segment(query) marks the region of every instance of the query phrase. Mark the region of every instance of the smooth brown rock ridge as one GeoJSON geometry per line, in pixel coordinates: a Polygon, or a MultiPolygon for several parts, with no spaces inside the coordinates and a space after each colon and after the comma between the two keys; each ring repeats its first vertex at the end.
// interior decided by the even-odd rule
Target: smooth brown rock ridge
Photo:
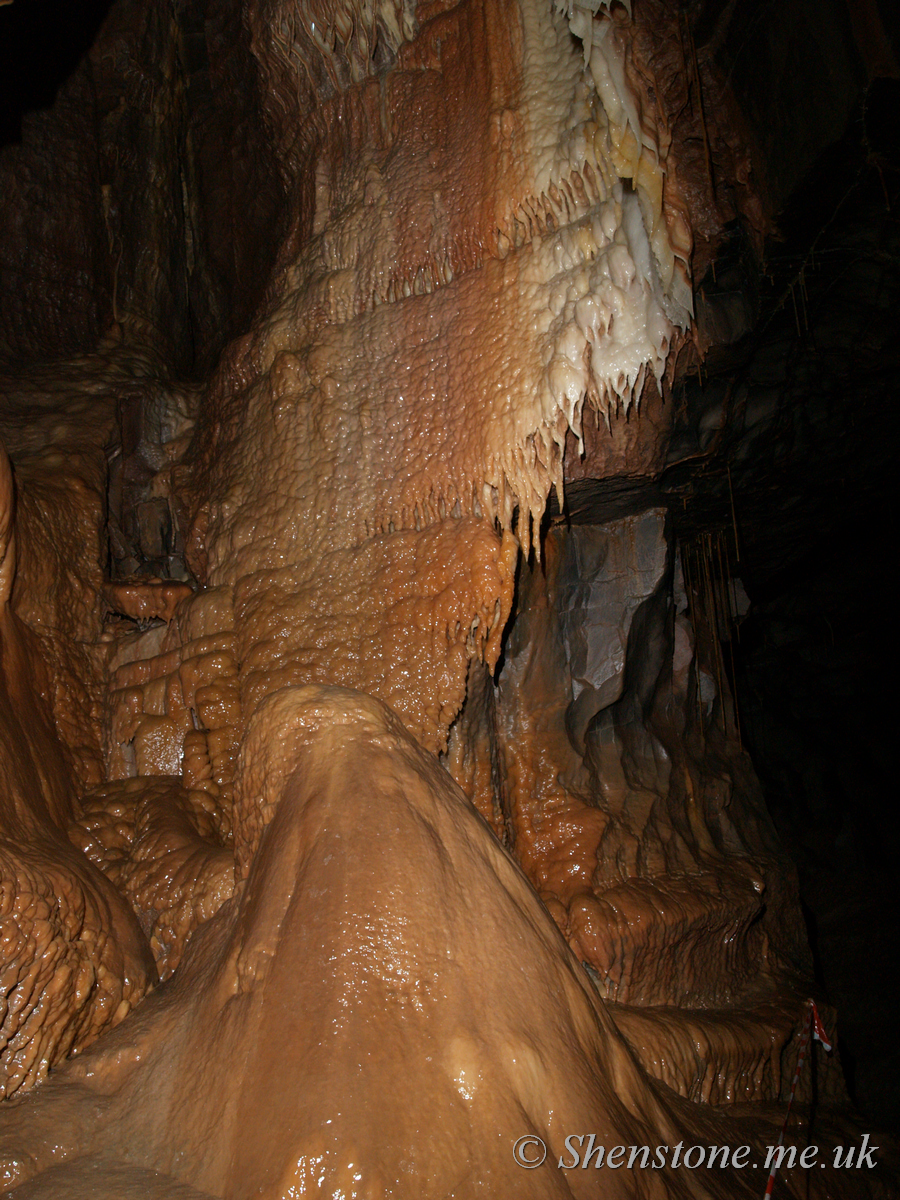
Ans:
{"type": "MultiPolygon", "coordinates": [[[[19,1196],[60,1197],[74,1179],[99,1178],[93,1196],[116,1196],[115,1172],[147,1173],[149,1196],[193,1194],[154,1188],[152,1172],[225,1200],[327,1193],[344,1197],[624,1197],[751,1196],[760,1193],[760,1172],[620,1171],[565,1172],[555,1167],[568,1133],[590,1131],[605,1145],[698,1143],[709,1138],[709,1119],[644,1076],[535,893],[457,786],[382,703],[342,689],[305,688],[274,692],[251,723],[244,754],[255,764],[246,785],[266,818],[250,875],[238,895],[196,935],[180,971],[115,1032],[4,1114],[1,1175],[19,1196]],[[531,1172],[515,1164],[512,1145],[526,1133],[548,1144],[548,1164],[531,1172]]],[[[716,1127],[720,1140],[746,1136],[725,1122],[716,1127]]]]}

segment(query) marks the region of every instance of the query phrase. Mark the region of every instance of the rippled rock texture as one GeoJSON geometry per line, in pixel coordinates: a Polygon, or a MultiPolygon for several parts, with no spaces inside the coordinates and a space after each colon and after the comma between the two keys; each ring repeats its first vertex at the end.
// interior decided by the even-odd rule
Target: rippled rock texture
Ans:
{"type": "MultiPolygon", "coordinates": [[[[703,62],[715,108],[703,111],[691,23],[655,0],[613,5],[385,0],[370,4],[252,0],[150,7],[120,0],[54,110],[27,123],[23,147],[4,152],[2,432],[15,472],[3,474],[0,874],[0,1083],[18,1097],[0,1110],[0,1178],[12,1196],[358,1196],[755,1196],[765,1172],[628,1171],[577,1176],[555,1168],[569,1134],[590,1131],[607,1144],[773,1143],[796,1060],[811,971],[793,870],[777,840],[741,741],[720,634],[722,562],[680,544],[656,483],[671,447],[677,382],[722,326],[693,321],[692,272],[704,273],[728,224],[740,217],[757,241],[765,221],[729,83],[703,62]],[[511,1148],[525,1134],[547,1142],[547,1166],[524,1171],[511,1148]]],[[[810,1194],[877,1195],[878,1180],[824,1172],[810,1194]]],[[[819,1062],[819,1095],[841,1101],[840,1066],[819,1062]]]]}

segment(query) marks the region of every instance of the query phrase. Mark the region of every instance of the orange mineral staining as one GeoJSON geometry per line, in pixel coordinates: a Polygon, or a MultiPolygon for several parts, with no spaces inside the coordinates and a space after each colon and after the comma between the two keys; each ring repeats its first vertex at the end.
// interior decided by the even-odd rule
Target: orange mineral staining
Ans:
{"type": "Polygon", "coordinates": [[[7,1097],[44,1079],[50,1066],[92,1042],[103,1030],[118,1022],[144,993],[156,973],[132,911],[109,881],[67,842],[66,828],[72,807],[73,775],[44,697],[47,686],[36,642],[9,607],[9,586],[15,573],[15,552],[12,479],[6,453],[0,447],[0,583],[5,582],[5,592],[0,592],[0,1095],[7,1097]]]}
{"type": "MultiPolygon", "coordinates": [[[[728,812],[731,796],[697,769],[688,696],[722,710],[685,597],[661,510],[585,533],[565,510],[563,458],[587,451],[582,477],[655,472],[666,459],[668,384],[691,321],[691,230],[652,49],[657,32],[621,4],[546,0],[261,0],[159,7],[118,0],[88,67],[65,94],[62,128],[91,128],[80,153],[50,155],[76,170],[79,187],[47,197],[30,173],[40,211],[88,212],[71,294],[105,271],[79,328],[95,330],[87,356],[21,372],[0,404],[21,495],[14,525],[12,473],[0,455],[0,1093],[42,1086],[0,1112],[0,1186],[18,1195],[287,1200],[299,1196],[550,1200],[760,1196],[762,1172],[561,1171],[567,1136],[589,1134],[605,1146],[764,1142],[768,1133],[694,1104],[773,1099],[796,1048],[791,996],[750,1020],[696,1012],[679,1024],[667,1005],[733,1009],[782,970],[801,923],[773,834],[750,802],[745,837],[728,812]],[[512,1153],[520,1138],[547,1151],[546,1167],[528,1171],[512,1153]],[[648,447],[634,431],[645,386],[652,416],[648,447]],[[564,519],[546,528],[551,489],[564,519]]],[[[16,345],[53,342],[64,305],[52,290],[46,325],[13,330],[16,345]]]]}

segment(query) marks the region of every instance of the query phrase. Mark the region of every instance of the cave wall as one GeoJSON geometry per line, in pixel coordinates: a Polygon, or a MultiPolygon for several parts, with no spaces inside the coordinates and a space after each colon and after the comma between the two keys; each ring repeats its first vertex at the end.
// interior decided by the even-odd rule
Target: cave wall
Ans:
{"type": "Polygon", "coordinates": [[[131,356],[141,351],[174,376],[208,368],[229,338],[244,326],[260,298],[277,244],[283,188],[267,136],[254,83],[256,63],[249,50],[238,5],[179,5],[171,7],[117,4],[110,12],[91,51],[61,89],[52,111],[29,114],[24,120],[21,145],[4,148],[0,260],[5,298],[0,336],[5,355],[16,362],[62,358],[124,341],[131,356]]]}
{"type": "MultiPolygon", "coordinates": [[[[50,1195],[92,1177],[104,1195],[151,1185],[166,1195],[304,1194],[320,1176],[341,1186],[443,1196],[452,1167],[432,1131],[451,1128],[469,1163],[458,1194],[595,1194],[550,1170],[527,1176],[508,1154],[520,1122],[558,1152],[571,1122],[600,1121],[604,1138],[772,1140],[763,1105],[786,1100],[813,980],[795,879],[744,747],[719,599],[732,574],[698,550],[698,529],[721,528],[724,475],[697,483],[730,444],[740,511],[753,439],[777,427],[764,401],[723,378],[766,298],[758,258],[778,207],[855,110],[878,33],[828,9],[816,40],[831,75],[798,50],[815,21],[799,3],[777,38],[742,5],[683,14],[651,0],[606,15],[536,3],[380,4],[367,21],[354,9],[261,2],[140,7],[121,0],[53,110],[26,123],[23,146],[3,151],[3,434],[16,472],[18,569],[8,622],[24,622],[38,674],[36,709],[56,728],[50,784],[30,783],[39,807],[55,787],[71,798],[50,824],[80,873],[117,898],[142,976],[121,959],[110,968],[109,990],[134,1000],[156,973],[164,981],[132,1016],[90,984],[88,1024],[75,1017],[81,977],[53,968],[49,1014],[21,988],[6,1043],[7,1090],[40,1086],[1,1113],[6,1182],[16,1195],[50,1195]],[[800,91],[813,76],[824,99],[776,128],[745,70],[750,53],[762,76],[800,91]],[[42,1021],[24,1074],[15,1055],[42,1021]],[[347,1109],[337,1129],[321,1124],[334,1105],[347,1109]]],[[[817,1096],[831,1105],[823,1138],[851,1128],[839,1066],[818,1053],[817,1096]]],[[[91,939],[70,913],[72,888],[49,880],[62,961],[91,939]]],[[[695,1195],[703,1185],[674,1170],[653,1180],[621,1175],[621,1195],[695,1195]]],[[[759,1171],[712,1183],[724,1196],[759,1192],[759,1171]]],[[[861,1197],[871,1184],[825,1174],[814,1186],[861,1197]]],[[[2,831],[15,896],[15,823],[2,831]]],[[[19,903],[11,919],[26,941],[33,913],[19,903]]],[[[28,673],[22,661],[8,672],[14,697],[28,673]]],[[[14,944],[10,960],[20,975],[29,955],[14,944]]]]}
{"type": "MultiPolygon", "coordinates": [[[[735,600],[725,603],[725,665],[737,678],[736,697],[742,729],[781,837],[800,872],[800,888],[819,979],[841,1011],[842,1049],[852,1093],[874,1125],[895,1129],[893,1044],[886,1032],[894,1002],[871,964],[891,955],[896,900],[885,860],[894,857],[897,835],[884,754],[886,709],[880,699],[886,593],[878,564],[890,535],[897,419],[890,397],[897,352],[890,315],[896,304],[893,270],[898,152],[894,114],[897,104],[896,29],[889,38],[891,13],[863,7],[852,9],[858,66],[845,83],[851,118],[830,128],[831,142],[795,184],[767,253],[768,274],[747,297],[747,249],[736,236],[703,283],[704,305],[699,317],[732,331],[731,345],[711,350],[702,376],[686,384],[683,417],[676,420],[665,484],[678,530],[688,542],[701,530],[717,529],[725,565],[715,574],[741,581],[735,600]]],[[[783,129],[812,118],[794,107],[780,117],[783,129]]],[[[816,70],[811,60],[796,69],[816,70]]]]}

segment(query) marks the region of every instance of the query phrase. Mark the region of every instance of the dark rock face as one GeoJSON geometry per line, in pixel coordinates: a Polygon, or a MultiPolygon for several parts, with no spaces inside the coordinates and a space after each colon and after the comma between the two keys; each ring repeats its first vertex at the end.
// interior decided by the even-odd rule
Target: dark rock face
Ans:
{"type": "MultiPolygon", "coordinates": [[[[888,707],[882,703],[883,635],[889,624],[882,549],[892,539],[891,467],[898,439],[897,412],[889,398],[898,350],[889,318],[896,304],[895,252],[898,158],[895,138],[884,133],[887,111],[896,108],[897,78],[871,78],[847,128],[834,127],[834,141],[794,189],[794,196],[778,218],[783,237],[769,249],[771,276],[757,291],[758,316],[754,328],[730,348],[711,352],[704,386],[687,385],[692,426],[676,428],[671,466],[662,490],[672,487],[674,520],[686,540],[708,527],[721,529],[732,574],[739,574],[753,607],[740,613],[725,656],[734,663],[742,735],[762,780],[780,836],[800,869],[800,885],[820,978],[841,1010],[842,1043],[852,1090],[874,1124],[898,1128],[893,1096],[894,1043],[883,1032],[894,1003],[874,964],[890,954],[898,903],[889,865],[898,837],[886,756],[888,707]],[[700,453],[704,462],[702,487],[692,464],[673,461],[700,453]]],[[[713,304],[726,278],[720,270],[717,283],[707,276],[713,304]]],[[[740,264],[731,256],[732,281],[740,264]]]]}
{"type": "MultiPolygon", "coordinates": [[[[857,793],[887,788],[872,639],[858,637],[847,563],[871,577],[881,532],[842,552],[859,520],[871,525],[893,462],[897,224],[896,59],[879,6],[789,3],[777,23],[751,5],[635,3],[633,14],[532,0],[356,4],[188,0],[164,7],[119,0],[50,111],[25,118],[22,143],[0,155],[0,428],[16,475],[0,478],[1,721],[0,1076],[5,1094],[40,1087],[0,1110],[1,1185],[17,1195],[297,1196],[326,1185],[338,1195],[670,1196],[762,1194],[765,1171],[605,1173],[602,1183],[555,1169],[568,1134],[590,1128],[609,1143],[775,1143],[812,994],[833,1034],[836,1000],[850,1011],[852,1082],[870,1120],[881,1119],[886,1088],[863,1049],[867,988],[846,985],[885,938],[850,935],[890,903],[889,814],[857,793]],[[522,1134],[549,1146],[547,1166],[525,1172],[511,1155],[522,1134]],[[842,901],[831,880],[849,865],[854,890],[842,901]],[[165,982],[128,1018],[155,973],[165,982]],[[816,919],[811,954],[800,899],[816,919]]],[[[797,1095],[824,1146],[857,1136],[838,1060],[819,1052],[797,1095]]],[[[786,1195],[890,1195],[885,1163],[873,1172],[784,1173],[786,1195]]]]}
{"type": "Polygon", "coordinates": [[[136,4],[114,6],[95,46],[63,87],[53,111],[25,118],[22,146],[4,150],[3,231],[0,258],[5,298],[0,343],[14,360],[59,358],[94,349],[103,338],[157,358],[174,375],[207,367],[258,304],[278,241],[283,191],[265,131],[254,84],[256,66],[243,31],[239,4],[219,5],[207,16],[202,5],[163,10],[136,4]]]}
{"type": "Polygon", "coordinates": [[[694,622],[698,596],[689,597],[664,509],[654,509],[601,526],[556,526],[547,534],[543,566],[521,572],[517,606],[494,696],[489,739],[470,748],[470,779],[493,780],[489,770],[477,767],[478,752],[499,760],[499,794],[475,798],[486,815],[500,809],[509,842],[580,959],[589,964],[604,996],[625,1003],[705,1008],[727,1007],[773,987],[785,972],[807,966],[790,865],[778,846],[748,764],[725,732],[730,714],[712,631],[694,622]],[[740,819],[729,809],[739,795],[740,819]]]}

